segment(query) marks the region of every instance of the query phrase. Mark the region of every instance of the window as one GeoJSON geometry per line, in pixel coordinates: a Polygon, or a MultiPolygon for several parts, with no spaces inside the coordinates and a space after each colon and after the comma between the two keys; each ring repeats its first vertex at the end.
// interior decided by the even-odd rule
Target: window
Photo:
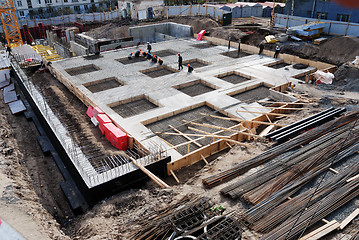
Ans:
{"type": "Polygon", "coordinates": [[[320,2],[330,2],[330,0],[320,0],[320,2]]]}
{"type": "Polygon", "coordinates": [[[64,0],[65,3],[69,2],[67,1],[69,0],[64,0]]]}
{"type": "Polygon", "coordinates": [[[45,0],[45,4],[51,4],[52,2],[52,0],[45,0]]]}
{"type": "Polygon", "coordinates": [[[41,4],[41,0],[38,0],[38,4],[41,4]]]}
{"type": "Polygon", "coordinates": [[[84,9],[86,10],[90,9],[88,7],[88,5],[84,5],[84,9]]]}
{"type": "Polygon", "coordinates": [[[72,0],[72,2],[79,2],[79,0],[72,0]]]}
{"type": "Polygon", "coordinates": [[[17,5],[20,7],[22,7],[22,1],[17,1],[17,5]]]}
{"type": "Polygon", "coordinates": [[[337,14],[337,21],[348,22],[349,22],[350,16],[351,15],[341,14],[337,14]]]}
{"type": "Polygon", "coordinates": [[[317,12],[317,15],[319,19],[327,19],[328,15],[328,13],[326,12],[317,12]]]}
{"type": "Polygon", "coordinates": [[[80,6],[74,6],[74,10],[77,12],[81,11],[80,10],[80,6]]]}
{"type": "Polygon", "coordinates": [[[26,16],[24,15],[24,11],[19,11],[19,15],[22,17],[26,16]]]}

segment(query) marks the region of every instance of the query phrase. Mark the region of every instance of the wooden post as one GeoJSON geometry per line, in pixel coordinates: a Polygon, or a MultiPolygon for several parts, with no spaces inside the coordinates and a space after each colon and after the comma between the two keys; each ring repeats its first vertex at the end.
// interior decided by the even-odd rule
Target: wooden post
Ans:
{"type": "Polygon", "coordinates": [[[207,166],[208,164],[208,163],[204,156],[201,154],[202,161],[203,160],[206,164],[207,166]]]}
{"type": "Polygon", "coordinates": [[[349,28],[350,18],[352,16],[349,15],[348,21],[345,32],[344,36],[348,35],[347,34],[348,26],[349,28]]]}
{"type": "Polygon", "coordinates": [[[162,188],[170,188],[169,185],[168,185],[156,176],[151,172],[136,161],[135,159],[131,158],[131,159],[135,166],[136,166],[141,170],[149,177],[154,181],[162,188]]]}
{"type": "Polygon", "coordinates": [[[166,15],[167,20],[169,17],[169,5],[167,8],[166,15]]]}
{"type": "Polygon", "coordinates": [[[169,170],[172,176],[173,176],[177,183],[181,183],[180,182],[178,178],[173,171],[174,170],[169,170]]]}

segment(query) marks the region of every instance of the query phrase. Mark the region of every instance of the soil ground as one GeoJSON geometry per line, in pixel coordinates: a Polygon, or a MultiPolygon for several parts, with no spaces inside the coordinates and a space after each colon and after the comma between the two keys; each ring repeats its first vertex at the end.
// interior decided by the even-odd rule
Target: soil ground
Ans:
{"type": "MultiPolygon", "coordinates": [[[[224,154],[211,157],[208,166],[201,162],[175,173],[182,182],[178,185],[172,177],[163,180],[171,186],[171,190],[161,190],[153,182],[149,182],[140,189],[134,189],[120,193],[97,204],[85,214],[78,216],[73,215],[59,185],[63,179],[51,157],[44,155],[36,142],[37,131],[32,122],[27,120],[23,114],[17,116],[11,115],[9,108],[3,102],[1,92],[0,99],[0,216],[28,239],[66,239],[129,239],[130,234],[139,228],[139,221],[145,216],[155,213],[160,209],[176,202],[189,192],[211,197],[214,202],[225,206],[227,211],[236,210],[241,214],[245,206],[239,201],[233,201],[221,196],[218,191],[227,184],[204,190],[201,179],[226,169],[237,163],[251,158],[266,150],[270,146],[266,143],[256,142],[249,143],[254,146],[250,151],[237,145],[224,154]]],[[[293,92],[317,102],[310,106],[310,110],[296,112],[296,117],[278,120],[279,124],[289,124],[319,111],[328,106],[344,106],[350,109],[358,108],[359,91],[350,91],[348,85],[358,83],[357,68],[347,67],[342,67],[336,76],[337,80],[333,86],[317,86],[305,84],[298,84],[293,92]]],[[[58,102],[65,106],[68,114],[64,118],[71,117],[75,122],[78,129],[86,135],[88,140],[106,154],[112,154],[116,151],[105,141],[100,133],[89,122],[85,115],[86,107],[61,84],[54,79],[49,73],[37,73],[31,76],[42,91],[48,94],[47,100],[54,105],[58,102]]],[[[354,220],[344,231],[332,235],[327,239],[349,239],[348,235],[359,229],[359,220],[354,220]]],[[[196,20],[199,26],[195,31],[209,27],[218,28],[218,24],[201,18],[196,20]]],[[[258,239],[259,236],[245,228],[242,239],[258,239]]],[[[250,40],[253,44],[264,36],[259,33],[250,40]]],[[[194,21],[190,18],[186,20],[178,19],[177,21],[183,23],[194,21]]],[[[346,61],[345,57],[339,61],[346,61]]],[[[248,174],[256,169],[252,169],[248,174]]]]}

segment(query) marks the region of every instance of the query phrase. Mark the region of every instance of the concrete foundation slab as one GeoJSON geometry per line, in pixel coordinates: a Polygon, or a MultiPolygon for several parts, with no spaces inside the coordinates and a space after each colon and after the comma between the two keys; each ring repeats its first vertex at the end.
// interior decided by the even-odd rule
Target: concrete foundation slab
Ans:
{"type": "MultiPolygon", "coordinates": [[[[219,46],[203,41],[196,41],[192,39],[176,39],[152,44],[152,52],[164,59],[164,65],[160,66],[142,57],[133,64],[123,64],[117,59],[126,59],[129,53],[142,49],[146,49],[146,45],[102,53],[103,58],[91,60],[91,65],[80,57],[54,62],[51,67],[50,71],[86,104],[98,106],[107,113],[112,120],[146,149],[153,143],[166,146],[173,162],[196,153],[200,147],[195,144],[184,145],[175,149],[170,146],[184,143],[189,140],[181,136],[167,136],[156,132],[174,132],[169,125],[187,133],[196,134],[188,127],[198,127],[189,125],[182,126],[185,120],[193,119],[200,123],[211,123],[223,128],[234,127],[236,123],[226,120],[211,122],[202,114],[217,115],[224,117],[237,117],[248,120],[255,118],[262,114],[240,113],[236,111],[249,106],[262,106],[254,101],[273,95],[281,98],[283,94],[274,90],[277,94],[268,93],[268,88],[288,84],[288,81],[297,81],[293,76],[303,75],[315,69],[311,67],[304,69],[295,69],[291,66],[277,69],[268,67],[282,61],[268,56],[241,52],[240,58],[228,57],[228,46],[219,46]],[[88,88],[94,82],[108,78],[115,78],[120,80],[123,86],[109,86],[103,91],[94,91],[88,88]],[[195,67],[194,72],[188,73],[186,68],[178,72],[178,51],[183,57],[183,62],[190,61],[203,65],[195,67]],[[78,74],[79,69],[84,69],[85,66],[89,71],[78,74]]],[[[197,141],[212,154],[227,146],[224,142],[220,142],[216,139],[205,138],[197,141]]],[[[213,133],[214,129],[199,127],[203,131],[213,133]]],[[[231,48],[229,54],[237,54],[237,49],[231,48]]],[[[268,112],[271,110],[258,108],[258,112],[268,112]]],[[[224,131],[220,134],[233,134],[233,131],[224,131]]],[[[235,139],[242,140],[242,136],[237,133],[235,139]]],[[[243,127],[238,126],[235,128],[245,131],[243,127]]],[[[174,164],[173,169],[179,166],[174,164]]]]}

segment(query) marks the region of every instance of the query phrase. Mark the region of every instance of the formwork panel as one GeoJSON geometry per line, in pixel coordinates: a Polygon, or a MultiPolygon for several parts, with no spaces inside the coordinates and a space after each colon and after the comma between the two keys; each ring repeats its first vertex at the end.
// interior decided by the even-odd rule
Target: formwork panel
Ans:
{"type": "Polygon", "coordinates": [[[120,103],[112,105],[111,108],[122,117],[125,118],[140,114],[141,113],[151,110],[158,107],[157,105],[153,103],[149,100],[144,97],[142,97],[142,98],[125,103],[120,103]]]}
{"type": "Polygon", "coordinates": [[[66,69],[65,70],[69,75],[74,76],[91,72],[93,72],[101,70],[101,69],[93,64],[88,64],[90,65],[86,65],[79,67],[72,68],[66,69]]]}
{"type": "Polygon", "coordinates": [[[257,101],[268,97],[269,95],[269,88],[264,86],[259,86],[259,87],[239,93],[235,94],[230,97],[232,97],[246,103],[252,103],[257,101]]]}
{"type": "Polygon", "coordinates": [[[120,82],[117,78],[113,77],[112,78],[108,78],[84,84],[84,86],[88,89],[93,93],[99,92],[118,87],[123,86],[124,84],[120,82]]]}
{"type": "MultiPolygon", "coordinates": [[[[187,123],[193,121],[200,124],[208,124],[228,128],[235,125],[237,123],[235,122],[211,117],[207,117],[202,114],[207,114],[224,117],[226,116],[214,110],[214,109],[206,105],[202,105],[202,106],[186,111],[177,114],[159,121],[148,124],[146,127],[163,139],[167,142],[174,146],[188,141],[188,139],[180,135],[169,135],[159,133],[164,132],[176,133],[176,130],[171,130],[171,126],[175,128],[179,131],[185,134],[202,134],[188,128],[191,127],[210,133],[216,132],[221,130],[206,127],[202,126],[194,125],[187,123]]],[[[192,144],[180,146],[176,149],[180,154],[184,155],[195,150],[199,148],[199,146],[193,143],[192,144]]],[[[198,144],[205,146],[213,141],[213,137],[207,137],[198,141],[198,144]]],[[[229,131],[225,131],[219,135],[223,135],[221,136],[233,134],[234,133],[229,131]]],[[[193,139],[200,138],[195,136],[189,138],[193,139]]]]}

